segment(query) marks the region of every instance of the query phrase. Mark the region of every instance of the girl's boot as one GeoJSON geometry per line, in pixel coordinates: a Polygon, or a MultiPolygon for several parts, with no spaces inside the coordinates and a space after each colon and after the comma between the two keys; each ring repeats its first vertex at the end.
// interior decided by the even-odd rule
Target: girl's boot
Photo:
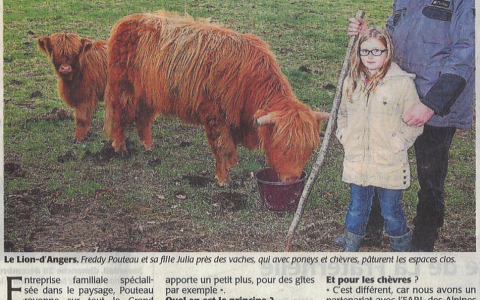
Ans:
{"type": "Polygon", "coordinates": [[[364,235],[357,235],[348,231],[346,232],[345,243],[344,252],[358,252],[361,243],[363,239],[364,235]]]}
{"type": "Polygon", "coordinates": [[[391,250],[393,252],[409,252],[411,249],[411,232],[409,229],[408,232],[405,234],[401,236],[390,236],[390,240],[391,250]]]}

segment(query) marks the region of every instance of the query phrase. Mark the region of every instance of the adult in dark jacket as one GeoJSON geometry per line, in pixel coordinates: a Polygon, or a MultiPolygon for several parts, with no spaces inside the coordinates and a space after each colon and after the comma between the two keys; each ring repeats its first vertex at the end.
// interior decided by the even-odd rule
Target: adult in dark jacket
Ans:
{"type": "MultiPolygon", "coordinates": [[[[404,114],[403,121],[409,125],[424,126],[424,131],[414,144],[420,188],[418,195],[417,214],[413,221],[414,228],[411,245],[418,251],[433,251],[435,242],[438,237],[438,228],[443,226],[445,208],[444,185],[448,164],[448,152],[456,129],[466,129],[472,125],[474,101],[475,63],[475,11],[474,0],[396,0],[393,4],[393,14],[388,18],[386,26],[393,39],[396,57],[401,68],[410,73],[416,74],[415,84],[421,101],[404,114]]],[[[348,34],[352,36],[367,29],[367,24],[364,20],[350,19],[348,34]]],[[[371,211],[371,219],[379,220],[376,209],[371,211]]],[[[377,228],[384,225],[378,221],[370,225],[377,228]]]]}

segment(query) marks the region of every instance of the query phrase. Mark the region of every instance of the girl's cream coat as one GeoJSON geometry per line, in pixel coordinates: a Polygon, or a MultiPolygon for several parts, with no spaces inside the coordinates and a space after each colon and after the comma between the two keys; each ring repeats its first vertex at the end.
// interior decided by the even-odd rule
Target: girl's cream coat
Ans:
{"type": "Polygon", "coordinates": [[[423,127],[408,126],[402,121],[402,117],[408,109],[419,101],[414,82],[415,75],[407,73],[399,68],[397,64],[393,63],[384,78],[378,85],[375,91],[369,95],[363,90],[363,86],[359,85],[349,98],[345,97],[348,77],[343,84],[343,94],[338,115],[336,136],[343,145],[345,150],[342,181],[362,186],[374,186],[391,189],[404,189],[410,186],[410,170],[407,151],[413,144],[415,140],[423,131],[423,127]]]}

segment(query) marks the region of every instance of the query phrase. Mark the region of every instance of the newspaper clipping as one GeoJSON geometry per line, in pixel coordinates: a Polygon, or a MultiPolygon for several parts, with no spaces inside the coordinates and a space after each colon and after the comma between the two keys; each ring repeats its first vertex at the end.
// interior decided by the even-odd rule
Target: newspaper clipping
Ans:
{"type": "Polygon", "coordinates": [[[4,0],[2,4],[2,50],[1,154],[3,203],[1,210],[0,300],[480,300],[480,260],[477,233],[475,83],[475,0],[263,0],[156,1],[68,0],[4,0]]]}
{"type": "Polygon", "coordinates": [[[332,253],[265,253],[173,253],[97,254],[43,254],[39,255],[5,254],[2,266],[2,298],[9,299],[162,299],[170,300],[177,299],[249,299],[253,300],[270,299],[357,299],[432,300],[436,299],[455,300],[478,299],[478,258],[474,255],[437,254],[421,255],[406,254],[402,255],[373,254],[351,255],[332,253]]]}

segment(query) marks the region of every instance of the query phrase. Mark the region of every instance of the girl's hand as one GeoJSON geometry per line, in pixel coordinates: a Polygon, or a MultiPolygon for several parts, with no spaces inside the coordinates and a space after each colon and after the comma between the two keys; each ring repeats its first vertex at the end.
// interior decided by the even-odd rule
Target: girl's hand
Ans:
{"type": "Polygon", "coordinates": [[[347,31],[349,37],[364,33],[368,28],[368,26],[365,20],[361,19],[351,18],[349,20],[349,25],[347,31]]]}
{"type": "Polygon", "coordinates": [[[411,126],[415,126],[419,127],[424,125],[434,114],[434,111],[422,103],[418,103],[414,105],[403,115],[403,120],[407,125],[411,126]]]}

